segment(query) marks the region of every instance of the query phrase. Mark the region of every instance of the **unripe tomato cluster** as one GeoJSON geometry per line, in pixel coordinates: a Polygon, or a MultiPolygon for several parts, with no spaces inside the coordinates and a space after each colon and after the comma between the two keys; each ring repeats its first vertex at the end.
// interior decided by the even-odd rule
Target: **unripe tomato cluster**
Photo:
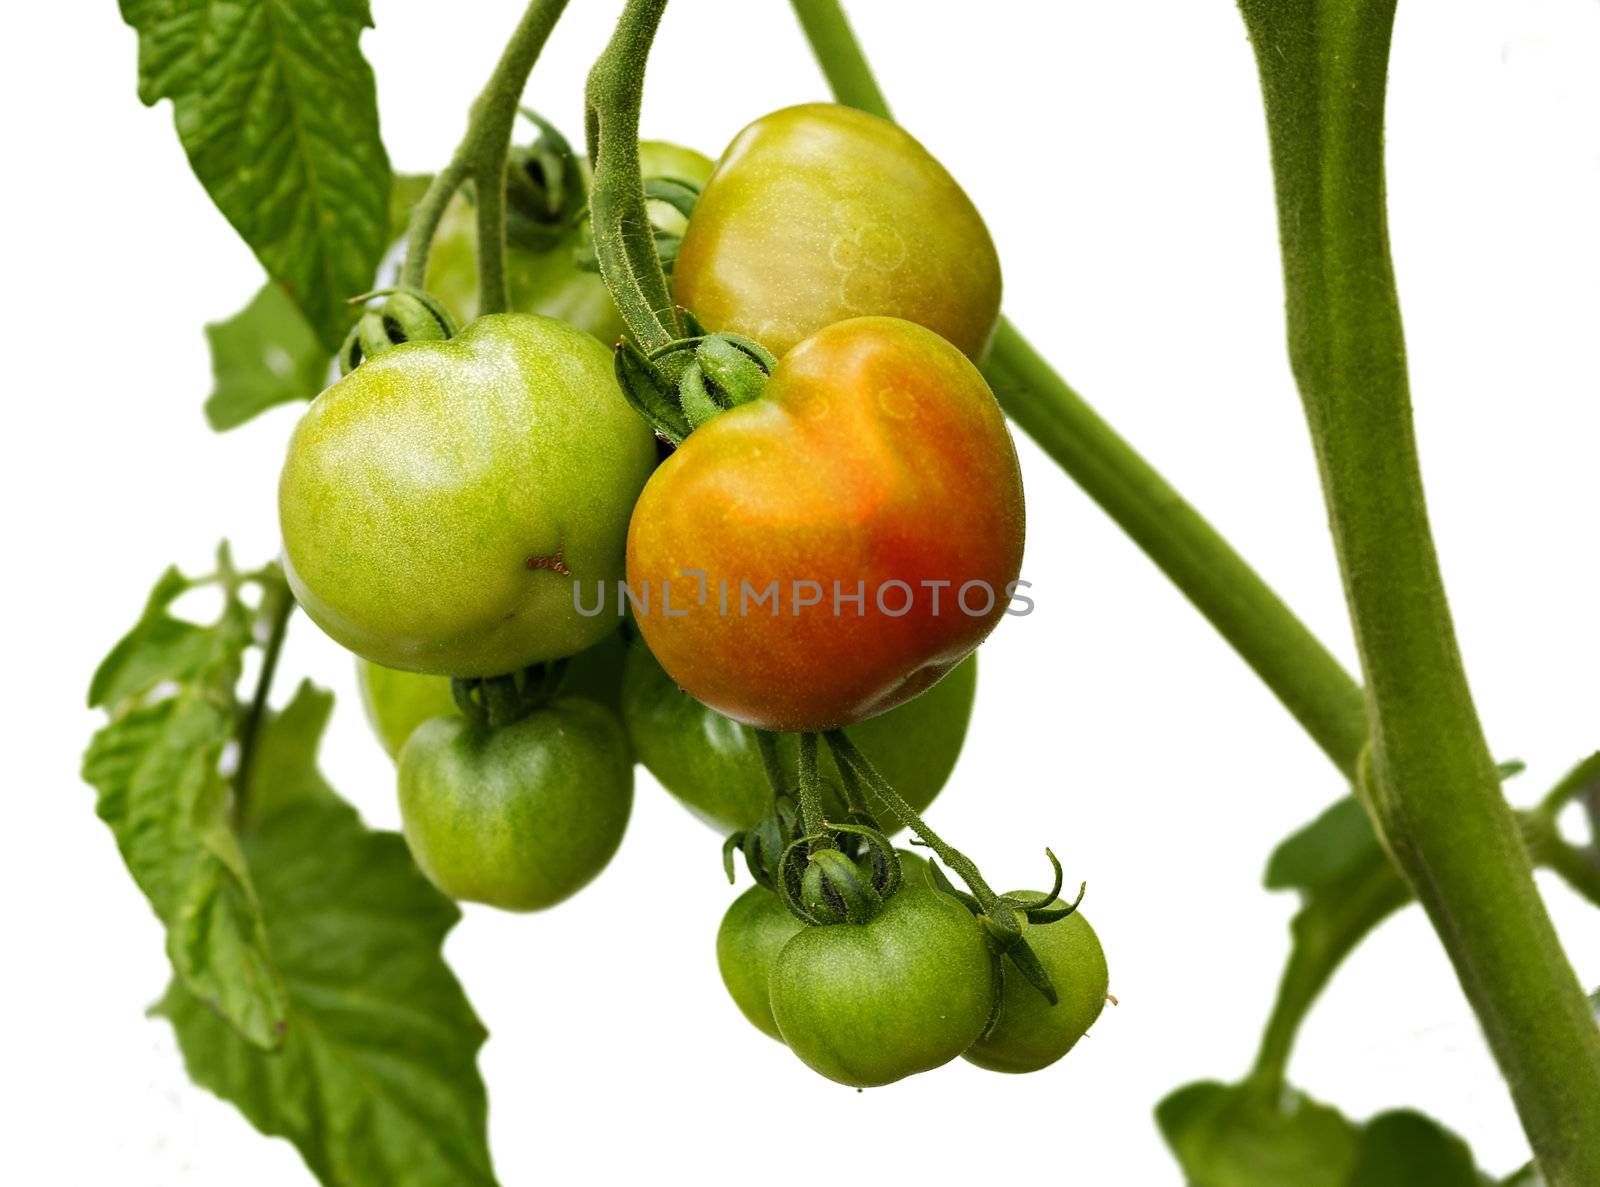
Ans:
{"type": "MultiPolygon", "coordinates": [[[[1024,533],[1023,491],[1015,452],[998,406],[976,366],[998,319],[1001,275],[987,229],[959,186],[917,141],[889,123],[839,106],[811,105],[769,114],[739,134],[715,168],[690,150],[641,145],[644,167],[703,190],[688,224],[656,202],[659,235],[678,236],[673,294],[706,331],[744,334],[778,357],[757,396],[705,419],[667,455],[619,385],[609,346],[624,330],[601,280],[571,263],[579,232],[556,228],[548,253],[514,247],[508,266],[515,311],[473,318],[471,220],[460,201],[445,214],[426,285],[466,326],[443,341],[370,333],[352,371],[314,401],[293,435],[278,491],[286,571],[300,606],[359,659],[363,700],[382,743],[397,760],[403,829],[419,866],[446,894],[511,910],[545,909],[578,891],[610,861],[628,823],[636,758],[691,810],[724,833],[754,828],[796,778],[796,733],[841,730],[914,813],[926,809],[951,775],[974,700],[975,649],[1001,619],[1019,579],[1024,533]]],[[[1062,998],[1054,1007],[1003,968],[982,923],[904,853],[905,878],[866,922],[814,926],[763,885],[743,893],[722,921],[718,965],[739,1009],[825,1076],[855,1086],[883,1084],[963,1056],[984,1067],[1029,1071],[1057,1059],[1092,1022],[1105,998],[1105,959],[1080,915],[1032,926],[1027,934],[1062,998]]],[[[829,819],[861,818],[850,773],[823,756],[821,804],[829,819]]]]}

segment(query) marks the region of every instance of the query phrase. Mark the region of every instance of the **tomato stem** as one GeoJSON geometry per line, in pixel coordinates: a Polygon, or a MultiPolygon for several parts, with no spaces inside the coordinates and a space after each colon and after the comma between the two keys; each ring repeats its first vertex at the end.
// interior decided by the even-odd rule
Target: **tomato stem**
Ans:
{"type": "Polygon", "coordinates": [[[1429,524],[1411,413],[1402,324],[1388,245],[1383,160],[1384,101],[1395,0],[1243,0],[1241,7],[1257,59],[1272,152],[1287,303],[1290,356],[1317,455],[1328,514],[1363,667],[1372,732],[1370,780],[1362,780],[1363,803],[1434,925],[1504,1074],[1545,1179],[1553,1183],[1600,1183],[1600,1031],[1539,894],[1515,816],[1506,801],[1466,681],[1429,524]]]}
{"type": "Polygon", "coordinates": [[[785,785],[785,779],[778,751],[776,735],[768,731],[758,729],[754,731],[759,753],[775,806],[779,797],[787,793],[788,789],[785,785]]]}
{"type": "Polygon", "coordinates": [[[848,767],[865,782],[871,792],[900,824],[908,828],[968,885],[986,913],[993,913],[999,905],[999,898],[970,859],[940,838],[874,767],[842,730],[830,730],[824,735],[841,769],[848,767]]]}
{"type": "MultiPolygon", "coordinates": [[[[236,820],[244,817],[249,794],[256,748],[268,709],[268,700],[286,635],[288,623],[296,604],[286,584],[280,579],[259,582],[262,600],[257,619],[267,624],[265,637],[262,642],[263,658],[251,700],[241,719],[238,732],[238,759],[234,784],[233,812],[236,820]]],[[[232,586],[236,580],[229,573],[226,578],[232,586]]]]}
{"type": "Polygon", "coordinates": [[[510,139],[522,94],[531,70],[569,0],[531,0],[488,81],[471,108],[468,127],[450,162],[436,175],[411,215],[401,282],[404,286],[423,289],[430,247],[448,204],[465,181],[473,182],[477,208],[480,313],[501,312],[510,306],[505,270],[505,188],[510,139]]]}
{"type": "Polygon", "coordinates": [[[800,818],[800,833],[809,836],[823,833],[827,826],[821,798],[820,783],[817,766],[818,735],[813,732],[802,732],[798,739],[798,807],[800,818]]]}
{"type": "Polygon", "coordinates": [[[657,251],[653,228],[648,214],[638,153],[638,129],[646,63],[667,0],[628,0],[610,41],[590,72],[586,87],[586,139],[593,175],[589,198],[591,225],[600,273],[621,316],[639,347],[647,353],[683,336],[657,251]]]}

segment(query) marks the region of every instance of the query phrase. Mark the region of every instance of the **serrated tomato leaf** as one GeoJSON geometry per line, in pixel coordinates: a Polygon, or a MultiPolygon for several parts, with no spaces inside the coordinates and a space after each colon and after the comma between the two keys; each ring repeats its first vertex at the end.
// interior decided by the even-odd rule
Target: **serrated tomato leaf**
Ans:
{"type": "Polygon", "coordinates": [[[261,916],[241,851],[227,821],[228,793],[218,765],[235,727],[235,714],[203,691],[187,689],[170,698],[124,711],[94,735],[83,762],[83,776],[98,792],[97,812],[111,829],[128,869],[167,929],[167,948],[176,975],[193,996],[208,1003],[250,1045],[267,1048],[279,1042],[288,999],[269,956],[261,916]]]}
{"type": "Polygon", "coordinates": [[[400,836],[366,830],[353,810],[336,799],[314,796],[285,804],[245,832],[243,845],[258,891],[275,959],[287,986],[290,1006],[282,1050],[268,1054],[247,1045],[177,981],[156,1009],[173,1023],[191,1078],[236,1105],[260,1131],[290,1139],[321,1182],[352,1187],[476,1187],[495,1183],[487,1143],[487,1103],[475,1060],[486,1033],[441,955],[442,940],[460,913],[419,874],[400,836]]]}
{"type": "Polygon", "coordinates": [[[204,327],[212,361],[213,390],[204,407],[209,425],[218,432],[243,424],[273,406],[314,398],[326,384],[331,356],[298,307],[277,283],[267,282],[243,309],[228,319],[204,327]]]}
{"type": "Polygon", "coordinates": [[[139,94],[148,105],[170,97],[180,140],[201,183],[273,277],[302,309],[328,354],[336,350],[353,316],[343,301],[368,289],[387,242],[391,169],[380,137],[373,75],[359,48],[360,33],[372,23],[366,0],[121,0],[122,18],[139,32],[139,94]]]}

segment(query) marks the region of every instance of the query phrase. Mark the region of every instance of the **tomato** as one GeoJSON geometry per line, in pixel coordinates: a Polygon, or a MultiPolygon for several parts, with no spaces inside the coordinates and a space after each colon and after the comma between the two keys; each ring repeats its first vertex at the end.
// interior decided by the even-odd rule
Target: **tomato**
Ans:
{"type": "MultiPolygon", "coordinates": [[[[728,909],[719,928],[716,943],[719,971],[731,997],[748,1020],[771,1037],[783,1041],[773,1017],[769,987],[772,966],[789,940],[806,926],[788,909],[777,893],[757,884],[740,895],[728,909]]],[[[905,885],[928,886],[925,859],[904,849],[898,849],[905,885]]]]}
{"type": "MultiPolygon", "coordinates": [[[[449,678],[395,670],[357,658],[358,683],[365,712],[386,751],[394,758],[415,728],[432,717],[458,714],[449,678]]],[[[623,664],[628,650],[619,632],[613,632],[600,642],[571,658],[561,685],[564,694],[596,701],[614,712],[619,712],[623,664]]]]}
{"type": "Polygon", "coordinates": [[[738,897],[725,914],[717,934],[716,947],[718,966],[724,983],[738,1008],[753,1025],[773,1038],[781,1039],[772,1011],[768,987],[771,969],[783,947],[807,925],[791,913],[778,895],[765,887],[757,885],[750,888],[738,897]]]}
{"type": "MultiPolygon", "coordinates": [[[[544,252],[508,244],[506,269],[512,310],[560,318],[612,345],[626,329],[598,274],[580,269],[573,258],[581,242],[580,229],[575,226],[544,252]]],[[[476,209],[466,197],[458,194],[447,207],[430,252],[424,287],[444,302],[463,325],[477,316],[478,296],[476,209]]],[[[696,151],[665,142],[640,141],[641,174],[647,179],[659,176],[703,184],[712,171],[712,161],[696,151]]],[[[687,221],[665,202],[650,202],[651,221],[661,230],[682,235],[687,221]]]]}
{"type": "Polygon", "coordinates": [[[781,358],[758,399],[723,412],[693,432],[650,478],[634,510],[627,545],[628,586],[641,601],[636,623],[658,661],[682,689],[729,718],[773,731],[818,730],[851,725],[884,712],[928,689],[976,647],[1003,615],[1019,573],[1024,539],[1023,492],[1016,454],[995,398],[972,362],[932,332],[901,319],[863,318],[829,325],[781,358]]]}
{"type": "Polygon", "coordinates": [[[608,711],[585,699],[562,697],[509,725],[491,729],[458,717],[437,717],[422,724],[406,742],[399,755],[399,795],[404,834],[420,869],[447,895],[511,910],[528,911],[550,907],[577,892],[604,868],[620,844],[632,806],[632,767],[621,726],[608,711]]]}
{"type": "Polygon", "coordinates": [[[731,143],[705,186],[678,256],[674,277],[675,298],[710,329],[747,334],[778,355],[829,324],[863,315],[895,316],[922,324],[949,340],[976,362],[988,346],[1000,312],[1001,281],[998,257],[982,218],[958,184],[914,138],[892,123],[841,105],[807,104],[768,114],[747,127],[731,143]]]}
{"type": "Polygon", "coordinates": [[[628,405],[613,377],[611,352],[592,337],[558,321],[522,313],[481,317],[454,340],[404,343],[370,359],[315,399],[293,434],[278,489],[286,574],[300,605],[333,639],[366,658],[389,667],[451,676],[490,676],[579,652],[616,628],[615,616],[584,616],[575,608],[575,583],[620,579],[629,512],[656,459],[654,439],[628,405]]]}
{"type": "Polygon", "coordinates": [[[397,757],[404,744],[419,725],[434,717],[455,715],[459,712],[451,690],[449,677],[430,676],[388,668],[357,658],[358,685],[365,714],[380,742],[391,758],[397,757]]]}
{"type": "MultiPolygon", "coordinates": [[[[752,826],[771,809],[771,793],[754,731],[715,712],[680,690],[643,645],[637,642],[629,651],[622,684],[622,716],[638,758],[673,796],[722,834],[752,826]]],[[[959,755],[969,721],[976,688],[976,655],[970,656],[926,692],[884,714],[851,727],[848,734],[895,790],[921,813],[946,783],[959,755]]],[[[777,737],[782,763],[793,785],[797,778],[797,741],[792,734],[777,737]]],[[[830,750],[819,747],[819,769],[827,788],[844,787],[830,750]]],[[[878,822],[889,830],[893,822],[883,817],[878,822]]],[[[832,795],[833,806],[843,805],[838,795],[832,795]]]]}
{"type": "Polygon", "coordinates": [[[906,882],[870,923],[805,927],[780,951],[769,981],[773,1015],[784,1040],[807,1065],[832,1080],[856,1087],[880,1086],[947,1063],[968,1048],[984,1028],[992,1008],[990,949],[979,924],[961,903],[930,888],[906,882]]]}
{"type": "Polygon", "coordinates": [[[1053,1006],[1007,962],[1002,962],[1002,989],[998,1018],[993,1028],[964,1053],[966,1060],[989,1070],[1017,1073],[1041,1070],[1066,1054],[1099,1016],[1105,1004],[1108,987],[1108,971],[1105,956],[1094,931],[1080,912],[1046,924],[1024,924],[1024,937],[1058,991],[1058,1002],[1053,1006]]]}

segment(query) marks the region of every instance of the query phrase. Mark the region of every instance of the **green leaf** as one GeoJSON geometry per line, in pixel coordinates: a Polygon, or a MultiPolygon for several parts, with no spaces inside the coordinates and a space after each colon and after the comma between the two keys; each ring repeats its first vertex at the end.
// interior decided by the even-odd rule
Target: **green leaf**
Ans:
{"type": "Polygon", "coordinates": [[[1368,817],[1354,796],[1346,796],[1334,804],[1315,820],[1282,842],[1269,859],[1264,884],[1270,889],[1299,889],[1309,894],[1331,888],[1353,871],[1386,859],[1368,817]]]}
{"type": "Polygon", "coordinates": [[[122,18],[139,32],[139,95],[147,105],[170,97],[179,135],[196,175],[272,276],[300,306],[328,353],[336,350],[352,318],[343,300],[367,290],[387,244],[390,168],[379,134],[374,77],[359,48],[359,36],[372,23],[367,0],[120,0],[122,18]]]}
{"type": "Polygon", "coordinates": [[[220,621],[208,627],[175,617],[168,611],[173,601],[196,586],[174,567],[167,570],[154,586],[138,623],[109,651],[92,678],[88,698],[89,706],[111,709],[145,694],[162,683],[208,683],[230,690],[236,676],[239,659],[249,642],[250,623],[247,609],[235,599],[229,598],[220,621]]]}
{"type": "Polygon", "coordinates": [[[1157,1105],[1157,1121],[1191,1187],[1347,1187],[1358,1157],[1360,1142],[1358,1129],[1335,1110],[1296,1093],[1275,1101],[1248,1087],[1206,1081],[1181,1088],[1157,1105]]]}
{"type": "Polygon", "coordinates": [[[285,992],[273,968],[260,913],[243,858],[227,820],[228,791],[219,771],[221,755],[235,728],[235,712],[199,690],[187,689],[173,697],[124,712],[95,734],[84,760],[83,776],[99,793],[97,812],[112,830],[127,867],[167,930],[167,949],[176,974],[189,993],[206,1002],[251,1045],[268,1048],[279,1041],[287,1007],[285,992]]]}
{"type": "Polygon", "coordinates": [[[267,282],[243,309],[227,320],[208,324],[204,329],[211,355],[214,388],[204,407],[209,426],[218,431],[235,428],[275,405],[313,398],[324,388],[331,357],[298,307],[277,283],[267,282]]]}
{"type": "Polygon", "coordinates": [[[1157,1120],[1191,1187],[1416,1187],[1483,1187],[1491,1181],[1478,1170],[1468,1145],[1422,1113],[1406,1110],[1383,1113],[1359,1127],[1334,1109],[1293,1091],[1276,1097],[1249,1083],[1235,1085],[1207,1082],[1187,1085],[1167,1098],[1157,1107],[1157,1120]]]}
{"type": "MultiPolygon", "coordinates": [[[[233,1103],[262,1132],[289,1138],[321,1181],[359,1187],[468,1187],[495,1183],[486,1138],[486,1098],[475,1060],[486,1034],[440,954],[442,940],[460,913],[417,872],[401,837],[367,830],[347,804],[317,797],[286,803],[245,834],[244,849],[259,892],[272,948],[288,989],[290,1008],[282,1051],[267,1054],[245,1044],[177,982],[156,1009],[171,1020],[192,1079],[233,1103]]],[[[301,729],[284,726],[287,736],[307,737],[301,729]]]]}
{"type": "Polygon", "coordinates": [[[1463,1140],[1421,1113],[1407,1110],[1384,1113],[1373,1118],[1363,1127],[1359,1158],[1348,1187],[1452,1187],[1484,1187],[1490,1181],[1478,1171],[1471,1150],[1463,1140]]]}

